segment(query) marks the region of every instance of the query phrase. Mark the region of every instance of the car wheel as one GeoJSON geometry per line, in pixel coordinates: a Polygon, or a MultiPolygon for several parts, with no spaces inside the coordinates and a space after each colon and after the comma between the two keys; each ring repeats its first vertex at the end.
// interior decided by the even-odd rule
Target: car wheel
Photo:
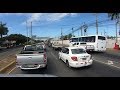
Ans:
{"type": "Polygon", "coordinates": [[[46,69],[47,69],[47,65],[43,68],[46,69]]]}
{"type": "Polygon", "coordinates": [[[23,71],[27,71],[25,69],[21,69],[23,71]]]}
{"type": "Polygon", "coordinates": [[[69,62],[67,60],[66,63],[67,67],[71,68],[70,67],[69,62]]]}

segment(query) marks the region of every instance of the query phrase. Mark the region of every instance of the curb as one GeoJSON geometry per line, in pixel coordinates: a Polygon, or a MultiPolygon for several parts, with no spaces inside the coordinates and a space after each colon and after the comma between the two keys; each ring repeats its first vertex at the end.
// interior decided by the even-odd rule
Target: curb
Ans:
{"type": "Polygon", "coordinates": [[[0,68],[0,73],[4,71],[17,62],[15,61],[12,62],[6,66],[1,69],[0,68]]]}

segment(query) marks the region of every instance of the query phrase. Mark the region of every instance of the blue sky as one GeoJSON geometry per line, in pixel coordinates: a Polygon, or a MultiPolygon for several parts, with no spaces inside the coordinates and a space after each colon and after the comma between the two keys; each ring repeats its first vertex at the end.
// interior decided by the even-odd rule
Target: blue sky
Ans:
{"type": "MultiPolygon", "coordinates": [[[[29,31],[30,29],[30,24],[29,22],[33,21],[33,35],[36,35],[40,37],[48,36],[51,37],[56,37],[60,36],[61,32],[61,27],[63,31],[63,35],[70,33],[72,31],[71,29],[73,26],[75,30],[76,29],[80,27],[84,22],[87,24],[94,23],[95,21],[96,20],[95,15],[94,13],[0,13],[0,21],[4,22],[2,23],[7,23],[7,25],[9,28],[9,33],[7,34],[16,34],[14,33],[20,34],[27,35],[26,25],[26,21],[29,23],[27,24],[29,31]]],[[[110,21],[108,22],[104,22],[100,24],[97,25],[102,27],[98,27],[99,33],[99,34],[104,33],[104,29],[106,31],[107,35],[110,35],[115,36],[115,25],[109,25],[115,23],[114,21],[110,21]],[[105,26],[100,26],[103,25],[105,26]]],[[[108,17],[107,13],[98,13],[98,21],[100,21],[108,19],[108,17]]],[[[96,34],[96,30],[95,23],[94,26],[88,27],[88,31],[87,34],[89,35],[93,34],[92,35],[96,34]]],[[[77,36],[80,35],[80,30],[73,33],[77,36]]]]}

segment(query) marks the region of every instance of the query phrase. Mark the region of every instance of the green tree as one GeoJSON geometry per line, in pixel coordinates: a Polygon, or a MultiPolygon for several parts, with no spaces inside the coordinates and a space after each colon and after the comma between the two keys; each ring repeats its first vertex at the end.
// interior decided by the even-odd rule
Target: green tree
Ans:
{"type": "MultiPolygon", "coordinates": [[[[23,44],[27,41],[27,37],[21,34],[12,34],[10,35],[6,38],[10,41],[16,41],[16,44],[19,45],[20,43],[23,44]]],[[[28,38],[29,40],[31,39],[29,38],[28,38]]]]}
{"type": "Polygon", "coordinates": [[[3,35],[7,35],[8,31],[9,31],[7,27],[6,28],[6,24],[3,24],[1,21],[0,26],[0,36],[2,39],[3,35]]]}

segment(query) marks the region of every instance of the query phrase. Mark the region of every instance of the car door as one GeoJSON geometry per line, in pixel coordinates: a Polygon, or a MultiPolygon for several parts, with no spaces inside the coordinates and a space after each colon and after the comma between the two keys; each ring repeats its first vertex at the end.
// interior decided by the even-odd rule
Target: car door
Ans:
{"type": "Polygon", "coordinates": [[[68,60],[69,53],[69,49],[68,48],[64,48],[62,56],[63,57],[63,61],[66,62],[66,60],[68,60]]]}
{"type": "Polygon", "coordinates": [[[67,48],[65,48],[66,53],[65,51],[64,56],[64,61],[66,62],[67,59],[69,62],[69,49],[67,48]]]}

